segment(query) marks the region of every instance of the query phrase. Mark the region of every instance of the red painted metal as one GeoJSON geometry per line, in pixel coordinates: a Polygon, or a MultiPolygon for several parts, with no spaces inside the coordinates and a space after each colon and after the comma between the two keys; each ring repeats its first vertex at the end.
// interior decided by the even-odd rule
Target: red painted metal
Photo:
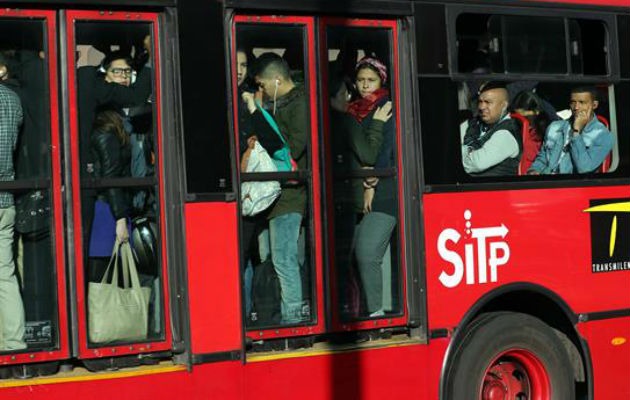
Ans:
{"type": "MultiPolygon", "coordinates": [[[[425,243],[426,253],[429,327],[453,328],[458,325],[465,313],[485,294],[506,284],[520,282],[529,282],[544,287],[560,296],[575,313],[602,311],[629,308],[627,296],[610,296],[610,293],[624,293],[630,282],[630,274],[626,271],[592,274],[591,269],[591,247],[590,214],[584,212],[591,199],[628,198],[629,186],[596,187],[453,193],[424,195],[425,219],[425,243]],[[507,243],[511,252],[508,264],[497,267],[497,282],[482,283],[466,284],[464,278],[458,287],[447,288],[439,280],[440,273],[452,274],[453,265],[441,258],[438,252],[438,237],[445,229],[452,228],[461,234],[462,238],[457,244],[449,243],[448,248],[459,253],[464,258],[464,243],[476,245],[476,241],[466,236],[464,212],[470,210],[472,228],[483,228],[504,225],[509,230],[503,240],[507,243]],[[448,304],[448,312],[443,311],[448,304]]],[[[477,254],[474,247],[475,266],[477,254]]]]}
{"type": "MultiPolygon", "coordinates": [[[[630,360],[630,317],[593,321],[577,324],[578,330],[581,335],[588,343],[593,368],[594,388],[594,399],[630,399],[630,381],[628,377],[628,360],[630,360]]],[[[608,291],[608,297],[620,297],[630,302],[627,291],[617,292],[613,290],[608,291]],[[620,294],[615,296],[615,292],[620,294]]],[[[630,279],[621,279],[627,286],[630,279]]]]}
{"type": "MultiPolygon", "coordinates": [[[[314,334],[323,332],[325,328],[324,315],[324,291],[322,251],[323,253],[321,218],[321,183],[319,159],[318,124],[317,93],[316,94],[317,82],[315,68],[315,48],[314,17],[236,15],[233,20],[232,29],[232,53],[233,65],[237,65],[235,59],[236,55],[234,38],[236,37],[235,29],[236,23],[269,24],[283,24],[303,26],[306,37],[306,55],[307,75],[305,79],[308,83],[310,130],[310,141],[311,179],[312,179],[310,208],[312,216],[312,222],[311,226],[314,245],[314,257],[315,263],[314,270],[315,285],[316,319],[314,324],[297,327],[260,330],[251,331],[247,334],[253,339],[274,338],[314,334]]],[[[235,72],[232,75],[234,103],[234,112],[236,117],[237,109],[236,100],[238,102],[235,72]]],[[[238,136],[235,140],[238,144],[238,136]]],[[[235,130],[235,134],[239,131],[235,130]]]]}
{"type": "MultiPolygon", "coordinates": [[[[399,58],[398,39],[398,22],[393,20],[375,20],[323,17],[319,21],[320,63],[322,82],[329,82],[328,75],[328,58],[326,36],[326,28],[330,26],[362,27],[380,29],[388,29],[392,34],[393,71],[390,75],[394,86],[394,109],[396,121],[396,133],[398,164],[398,199],[399,243],[402,277],[406,276],[406,262],[404,249],[405,245],[405,226],[403,196],[403,179],[400,114],[397,104],[401,104],[399,85],[398,62],[399,58]]],[[[359,321],[342,321],[339,315],[338,296],[339,290],[336,274],[334,249],[332,245],[328,251],[330,284],[330,294],[332,302],[332,329],[336,331],[344,331],[370,329],[405,325],[407,321],[407,304],[403,301],[403,315],[399,317],[388,317],[359,321]]],[[[325,167],[327,194],[327,208],[334,211],[332,195],[333,172],[332,167],[333,163],[330,152],[326,152],[325,156],[327,161],[325,167]]],[[[330,106],[328,101],[323,101],[323,135],[326,148],[330,148],[331,140],[331,134],[329,117],[330,113],[330,106]]],[[[322,84],[321,89],[323,99],[330,99],[330,94],[327,84],[322,84]]],[[[334,243],[334,225],[330,223],[327,231],[330,243],[334,243]]],[[[406,284],[402,282],[402,296],[406,299],[406,284]]]]}
{"type": "Polygon", "coordinates": [[[547,400],[551,398],[551,389],[548,375],[543,364],[536,355],[525,349],[513,349],[501,353],[490,363],[484,374],[483,383],[480,387],[479,400],[519,400],[523,398],[533,400],[547,400]]]}
{"type": "Polygon", "coordinates": [[[569,4],[587,5],[600,6],[607,6],[626,7],[630,7],[630,1],[626,0],[526,0],[528,1],[540,3],[555,3],[560,4],[564,3],[569,4]]]}
{"type": "Polygon", "coordinates": [[[240,301],[240,281],[238,263],[238,245],[237,208],[236,203],[189,203],[185,207],[186,241],[188,276],[188,291],[192,350],[194,354],[237,350],[241,348],[242,338],[241,306],[240,301]]]}
{"type": "Polygon", "coordinates": [[[56,283],[57,301],[59,345],[57,349],[40,352],[30,352],[0,356],[0,365],[49,361],[69,357],[68,324],[66,289],[63,217],[61,187],[61,158],[60,151],[58,90],[56,34],[57,36],[56,15],[54,11],[40,10],[0,9],[0,16],[4,18],[17,18],[43,21],[45,32],[44,38],[48,76],[48,85],[50,109],[51,159],[52,164],[51,189],[54,220],[53,227],[54,249],[57,281],[56,283]]]}
{"type": "MultiPolygon", "coordinates": [[[[85,288],[82,284],[85,280],[82,237],[80,172],[79,153],[79,133],[76,82],[75,35],[74,24],[78,21],[97,21],[144,22],[152,24],[152,33],[154,38],[158,38],[158,13],[83,11],[72,10],[66,12],[67,38],[68,79],[69,85],[68,91],[69,101],[71,157],[72,167],[72,198],[74,214],[74,243],[76,266],[77,293],[79,340],[79,357],[84,358],[92,358],[160,351],[170,349],[172,340],[170,318],[165,318],[165,327],[164,340],[158,340],[150,342],[92,348],[88,347],[86,310],[87,306],[85,288]]],[[[165,315],[168,315],[168,287],[166,283],[166,259],[164,227],[162,222],[161,227],[162,261],[163,303],[165,315]]],[[[157,113],[158,129],[158,162],[162,161],[160,99],[160,85],[156,84],[155,101],[157,113]]],[[[163,163],[159,164],[159,192],[164,198],[163,163]]],[[[157,44],[157,40],[153,40],[153,60],[159,60],[159,48],[157,44]]],[[[155,80],[159,83],[159,62],[153,62],[155,80]]],[[[160,201],[160,211],[161,221],[164,221],[164,204],[160,201]]]]}

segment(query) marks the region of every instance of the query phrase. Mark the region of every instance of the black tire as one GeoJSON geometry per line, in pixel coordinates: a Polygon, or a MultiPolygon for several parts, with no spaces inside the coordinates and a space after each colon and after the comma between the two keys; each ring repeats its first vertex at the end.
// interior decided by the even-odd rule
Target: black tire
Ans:
{"type": "MultiPolygon", "coordinates": [[[[550,396],[545,396],[542,400],[575,400],[575,385],[572,366],[564,346],[552,328],[539,319],[529,315],[520,313],[497,312],[482,314],[467,327],[464,335],[451,357],[445,383],[445,400],[477,400],[483,398],[478,394],[482,392],[487,370],[499,355],[506,354],[505,362],[520,365],[510,357],[510,352],[521,352],[535,359],[535,364],[542,366],[549,383],[547,388],[551,392],[550,396]]],[[[537,390],[542,388],[532,389],[537,385],[532,384],[530,390],[537,390]]],[[[524,396],[513,399],[527,398],[524,396]]]]}

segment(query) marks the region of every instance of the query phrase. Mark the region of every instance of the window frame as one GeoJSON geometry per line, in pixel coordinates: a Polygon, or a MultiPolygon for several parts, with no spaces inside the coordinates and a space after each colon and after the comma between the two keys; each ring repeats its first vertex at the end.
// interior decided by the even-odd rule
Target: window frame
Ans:
{"type": "Polygon", "coordinates": [[[69,273],[74,280],[71,289],[71,304],[73,315],[73,337],[76,356],[81,359],[89,359],[164,351],[172,349],[172,331],[170,314],[169,283],[166,247],[166,236],[164,164],[164,145],[163,134],[160,65],[161,58],[160,54],[161,24],[159,13],[141,12],[68,10],[65,14],[65,40],[67,65],[68,123],[66,142],[67,160],[72,168],[67,168],[66,176],[71,187],[71,193],[67,196],[72,208],[72,215],[68,215],[68,224],[74,230],[68,239],[72,241],[74,252],[69,273]],[[87,292],[84,285],[85,279],[83,248],[83,232],[81,208],[81,187],[79,152],[79,125],[77,107],[77,81],[75,51],[76,43],[75,22],[103,21],[138,22],[151,24],[153,73],[152,78],[155,115],[153,117],[157,142],[157,173],[153,179],[157,178],[156,191],[159,195],[159,225],[160,242],[159,251],[161,271],[161,300],[163,306],[164,328],[161,338],[134,343],[90,346],[88,342],[87,321],[87,292]]]}
{"type": "Polygon", "coordinates": [[[620,80],[618,38],[614,33],[618,31],[616,18],[614,14],[602,12],[585,12],[562,9],[563,10],[546,9],[534,9],[522,7],[514,7],[463,5],[446,5],[448,55],[450,76],[455,80],[464,80],[473,78],[483,80],[506,80],[506,76],[510,76],[510,80],[521,80],[525,79],[536,80],[553,77],[569,79],[576,82],[583,81],[613,82],[620,80]],[[458,56],[456,22],[458,17],[464,14],[474,14],[497,15],[529,17],[556,17],[564,20],[567,63],[567,73],[496,73],[482,74],[464,73],[458,71],[458,56]],[[609,69],[607,75],[575,75],[571,71],[569,20],[594,20],[602,22],[606,30],[609,48],[607,63],[609,69]]]}
{"type": "MultiPolygon", "coordinates": [[[[616,87],[627,83],[628,79],[623,77],[621,70],[619,47],[621,41],[627,38],[619,38],[618,13],[605,11],[594,11],[588,12],[575,9],[561,9],[551,6],[541,9],[528,8],[524,7],[496,6],[485,7],[472,5],[462,5],[446,4],[443,9],[447,36],[446,41],[448,49],[448,72],[441,74],[419,73],[417,77],[422,88],[423,82],[436,82],[436,79],[447,79],[453,84],[473,80],[490,80],[503,81],[534,80],[545,82],[573,83],[577,86],[596,83],[616,86],[613,90],[609,90],[609,99],[611,94],[615,92],[615,102],[620,96],[616,87]],[[498,73],[484,74],[463,73],[457,72],[457,62],[456,29],[453,23],[459,15],[467,13],[526,16],[532,17],[541,16],[554,16],[570,20],[594,20],[603,22],[608,33],[609,49],[608,56],[609,72],[606,76],[591,75],[513,74],[498,73]]],[[[622,149],[617,142],[613,148],[613,162],[611,167],[617,167],[614,171],[597,175],[590,174],[586,176],[575,174],[554,177],[542,176],[501,177],[490,180],[481,178],[459,181],[454,171],[448,181],[427,181],[426,171],[422,173],[425,183],[422,193],[432,193],[481,190],[549,188],[626,185],[630,176],[630,171],[619,171],[618,167],[620,156],[615,149],[622,149]]],[[[618,114],[610,121],[615,121],[617,132],[616,141],[624,134],[621,126],[628,122],[618,114]]],[[[421,169],[425,171],[425,167],[430,164],[430,160],[423,159],[421,169]]],[[[457,155],[453,158],[461,164],[461,155],[457,155]]],[[[420,117],[426,112],[420,105],[420,117]]],[[[611,109],[620,110],[619,105],[615,104],[611,109]]],[[[418,26],[418,34],[423,34],[422,27],[418,26]]]]}
{"type": "MultiPolygon", "coordinates": [[[[298,172],[266,173],[264,178],[253,180],[270,180],[288,177],[295,174],[309,182],[307,204],[310,208],[307,214],[311,241],[306,240],[306,245],[311,247],[309,254],[312,264],[311,288],[316,297],[311,305],[312,320],[296,326],[280,326],[256,328],[247,328],[243,317],[243,330],[245,336],[255,340],[280,338],[319,334],[325,331],[326,322],[325,315],[323,257],[321,190],[319,143],[319,122],[317,110],[317,78],[315,68],[317,61],[315,49],[315,16],[286,16],[243,14],[235,12],[230,22],[229,39],[230,54],[227,58],[230,64],[229,73],[231,96],[229,102],[231,134],[234,145],[232,149],[235,163],[237,199],[240,199],[240,183],[250,179],[246,176],[241,177],[240,166],[238,119],[238,90],[236,80],[236,25],[240,23],[252,24],[302,26],[304,44],[303,53],[305,62],[304,67],[305,84],[308,90],[309,130],[310,139],[307,144],[307,156],[310,161],[309,170],[306,174],[298,172]]],[[[239,250],[239,264],[241,283],[244,275],[245,263],[239,250]]],[[[237,207],[239,222],[242,214],[240,200],[237,200],[237,207]]],[[[240,241],[240,221],[239,224],[239,249],[243,246],[240,241]]],[[[241,310],[244,316],[244,302],[243,300],[241,310]]],[[[244,299],[244,293],[240,296],[244,299]]]]}
{"type": "MultiPolygon", "coordinates": [[[[65,267],[64,234],[64,215],[62,207],[62,191],[61,142],[59,126],[59,101],[58,72],[57,58],[58,54],[57,41],[57,12],[52,10],[20,9],[0,9],[0,18],[7,18],[19,20],[42,20],[43,26],[43,42],[46,53],[46,80],[48,92],[50,127],[51,177],[44,179],[28,180],[28,188],[44,188],[50,191],[51,199],[52,219],[51,223],[52,257],[55,263],[55,275],[56,281],[55,288],[57,301],[56,314],[57,339],[54,347],[49,349],[41,349],[33,351],[8,352],[0,354],[0,365],[22,364],[65,359],[70,356],[70,348],[66,286],[67,286],[65,267]]],[[[2,183],[9,186],[14,183],[2,183]]]]}
{"type": "MultiPolygon", "coordinates": [[[[329,290],[331,327],[333,331],[340,331],[363,330],[404,326],[408,323],[409,314],[407,292],[409,286],[407,268],[407,239],[404,233],[408,229],[406,220],[404,170],[401,108],[403,105],[400,87],[399,20],[391,19],[361,19],[337,17],[322,17],[318,21],[319,33],[318,37],[320,74],[321,111],[320,115],[322,127],[321,143],[325,150],[330,143],[330,124],[329,120],[330,110],[328,85],[328,66],[327,27],[346,27],[386,29],[390,30],[390,55],[392,63],[390,76],[390,80],[393,84],[392,90],[393,94],[396,126],[396,147],[397,173],[395,177],[398,189],[397,198],[397,223],[395,228],[398,244],[399,292],[399,297],[401,301],[401,314],[376,318],[360,318],[353,320],[341,320],[338,309],[338,286],[334,263],[335,257],[334,246],[330,244],[334,239],[334,227],[332,223],[325,222],[327,247],[326,251],[327,267],[326,273],[329,278],[329,290]]],[[[333,204],[332,189],[332,181],[333,177],[331,151],[325,151],[321,154],[326,178],[324,186],[326,195],[325,201],[328,209],[333,204]]]]}

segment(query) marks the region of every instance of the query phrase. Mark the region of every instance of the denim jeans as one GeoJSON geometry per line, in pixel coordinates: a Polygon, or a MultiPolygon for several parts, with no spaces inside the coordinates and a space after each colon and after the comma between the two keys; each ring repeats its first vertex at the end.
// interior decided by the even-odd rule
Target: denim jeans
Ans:
{"type": "MultiPolygon", "coordinates": [[[[288,213],[272,218],[269,222],[269,241],[272,261],[280,282],[281,292],[281,311],[283,324],[291,324],[300,322],[302,319],[302,304],[303,300],[302,291],[302,280],[299,261],[299,239],[302,216],[298,213],[288,213]]],[[[261,246],[261,256],[263,253],[263,246],[261,246]]]]}

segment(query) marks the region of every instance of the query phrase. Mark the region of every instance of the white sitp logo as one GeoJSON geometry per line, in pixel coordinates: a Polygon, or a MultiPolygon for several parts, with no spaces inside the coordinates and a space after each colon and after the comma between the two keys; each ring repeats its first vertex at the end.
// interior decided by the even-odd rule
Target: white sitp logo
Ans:
{"type": "Polygon", "coordinates": [[[479,228],[471,228],[471,220],[472,214],[470,210],[466,210],[464,214],[466,221],[466,235],[470,237],[470,242],[464,245],[465,268],[462,258],[459,253],[447,248],[448,242],[458,243],[461,237],[460,233],[454,229],[448,228],[442,231],[438,238],[437,247],[441,258],[454,266],[450,275],[444,269],[438,278],[445,287],[452,288],[458,286],[461,282],[465,275],[467,285],[478,284],[488,283],[488,265],[490,273],[490,282],[497,282],[497,267],[508,262],[510,255],[510,250],[507,242],[496,240],[500,238],[504,240],[509,231],[503,223],[499,226],[479,228]],[[475,270],[475,243],[477,260],[475,270]],[[472,240],[476,238],[476,243],[472,240]],[[474,281],[477,276],[477,282],[474,281]]]}

